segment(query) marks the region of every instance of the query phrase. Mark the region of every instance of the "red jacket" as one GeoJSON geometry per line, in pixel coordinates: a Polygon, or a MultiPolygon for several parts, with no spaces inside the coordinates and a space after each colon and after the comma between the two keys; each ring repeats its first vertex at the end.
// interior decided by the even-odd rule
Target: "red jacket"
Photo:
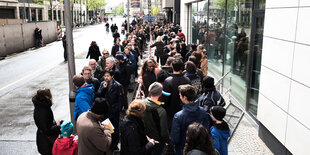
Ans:
{"type": "Polygon", "coordinates": [[[78,155],[78,140],[73,140],[75,136],[73,136],[69,138],[62,138],[59,136],[56,140],[53,146],[53,150],[52,151],[53,155],[78,155]]]}
{"type": "Polygon", "coordinates": [[[184,39],[184,43],[186,40],[185,39],[185,35],[181,32],[176,35],[177,36],[178,36],[184,39]]]}

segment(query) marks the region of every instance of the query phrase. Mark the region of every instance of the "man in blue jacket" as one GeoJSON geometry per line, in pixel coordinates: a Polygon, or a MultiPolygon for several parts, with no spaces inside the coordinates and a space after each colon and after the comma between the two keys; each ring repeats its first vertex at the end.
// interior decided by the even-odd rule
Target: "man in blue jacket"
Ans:
{"type": "Polygon", "coordinates": [[[196,96],[195,89],[194,87],[188,84],[184,85],[181,85],[178,87],[179,91],[179,95],[181,100],[184,104],[182,110],[178,112],[175,114],[172,122],[171,133],[171,138],[172,142],[175,146],[175,154],[178,155],[182,155],[183,153],[183,149],[185,145],[186,141],[186,132],[189,125],[194,122],[200,123],[204,125],[209,132],[210,130],[210,119],[211,119],[208,113],[201,107],[199,105],[197,102],[193,102],[196,96]]]}
{"type": "Polygon", "coordinates": [[[75,101],[74,114],[74,118],[76,121],[80,114],[81,114],[84,112],[88,111],[91,107],[93,103],[94,99],[94,88],[92,84],[87,84],[84,79],[82,75],[75,75],[73,78],[73,83],[76,90],[73,91],[77,93],[77,95],[75,101]]]}

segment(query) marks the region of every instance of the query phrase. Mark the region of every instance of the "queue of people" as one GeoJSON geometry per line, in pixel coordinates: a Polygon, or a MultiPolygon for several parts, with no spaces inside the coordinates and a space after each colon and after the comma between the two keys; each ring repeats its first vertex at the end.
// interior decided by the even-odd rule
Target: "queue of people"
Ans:
{"type": "MultiPolygon", "coordinates": [[[[206,154],[215,154],[228,155],[227,141],[230,135],[230,130],[223,118],[226,116],[225,101],[219,92],[215,89],[214,80],[207,72],[207,52],[203,46],[192,44],[187,52],[186,38],[179,25],[169,24],[165,25],[158,23],[147,24],[138,22],[132,22],[123,42],[119,35],[115,35],[114,44],[110,52],[105,49],[101,54],[95,40],[91,43],[87,57],[91,58],[88,66],[83,67],[82,72],[73,77],[73,84],[77,93],[74,110],[75,127],[70,121],[56,123],[51,109],[52,101],[52,96],[49,88],[39,89],[33,99],[35,107],[34,118],[38,128],[37,136],[38,153],[45,154],[107,154],[118,151],[123,155],[139,155],[150,154],[154,155],[167,154],[185,155],[206,154]],[[135,90],[135,81],[140,81],[141,89],[146,97],[128,102],[128,93],[135,90]],[[156,48],[155,53],[157,61],[152,56],[143,60],[144,50],[147,43],[156,48]],[[139,60],[143,64],[139,73],[138,66],[139,60]],[[76,135],[72,135],[74,127],[77,131],[76,135]],[[121,115],[125,110],[125,116],[121,115]]],[[[117,29],[112,23],[111,31],[118,34],[117,29]]]]}

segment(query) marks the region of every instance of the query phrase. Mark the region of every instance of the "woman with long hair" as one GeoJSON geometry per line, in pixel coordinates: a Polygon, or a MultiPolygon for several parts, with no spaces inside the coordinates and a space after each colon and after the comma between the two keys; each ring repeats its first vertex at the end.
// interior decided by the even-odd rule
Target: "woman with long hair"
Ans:
{"type": "Polygon", "coordinates": [[[141,70],[140,75],[142,78],[142,82],[144,93],[147,97],[148,95],[148,89],[151,84],[156,81],[156,77],[155,70],[156,65],[153,60],[149,59],[145,61],[143,65],[141,70]]]}
{"type": "Polygon", "coordinates": [[[144,124],[142,120],[143,115],[146,108],[145,102],[142,100],[135,99],[137,100],[132,101],[127,111],[126,110],[126,115],[123,120],[120,126],[121,140],[121,155],[146,155],[151,154],[151,150],[155,144],[155,140],[147,138],[145,131],[144,124]]]}
{"type": "Polygon", "coordinates": [[[90,45],[88,53],[86,57],[86,60],[89,56],[91,60],[92,59],[95,59],[97,63],[97,60],[98,62],[100,56],[102,56],[100,52],[99,48],[96,42],[97,41],[92,41],[90,45]]]}
{"type": "Polygon", "coordinates": [[[52,104],[52,95],[49,88],[42,88],[38,89],[35,95],[32,99],[35,108],[34,111],[34,120],[36,125],[38,129],[36,135],[36,141],[38,152],[43,155],[52,155],[52,150],[54,142],[59,134],[60,134],[60,122],[56,123],[54,119],[53,113],[51,109],[52,104]]]}
{"type": "Polygon", "coordinates": [[[209,134],[207,130],[202,124],[198,123],[195,122],[188,126],[188,128],[186,134],[186,143],[183,151],[183,155],[215,155],[215,150],[211,141],[210,135],[209,134]]]}

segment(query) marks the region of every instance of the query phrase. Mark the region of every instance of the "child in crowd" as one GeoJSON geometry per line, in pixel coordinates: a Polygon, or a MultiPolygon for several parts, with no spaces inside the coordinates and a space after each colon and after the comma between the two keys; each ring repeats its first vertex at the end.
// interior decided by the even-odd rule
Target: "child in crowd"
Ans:
{"type": "Polygon", "coordinates": [[[61,134],[56,140],[53,146],[53,150],[52,151],[53,155],[77,155],[78,153],[78,140],[75,140],[75,136],[73,135],[71,135],[73,131],[73,125],[70,120],[66,122],[64,122],[61,126],[61,134]]]}
{"type": "Polygon", "coordinates": [[[215,122],[214,126],[211,127],[211,133],[213,141],[213,146],[214,144],[215,149],[219,151],[220,155],[228,155],[228,138],[230,135],[230,130],[228,124],[222,119],[225,117],[226,113],[226,109],[221,106],[212,106],[210,110],[212,120],[215,122]]]}

